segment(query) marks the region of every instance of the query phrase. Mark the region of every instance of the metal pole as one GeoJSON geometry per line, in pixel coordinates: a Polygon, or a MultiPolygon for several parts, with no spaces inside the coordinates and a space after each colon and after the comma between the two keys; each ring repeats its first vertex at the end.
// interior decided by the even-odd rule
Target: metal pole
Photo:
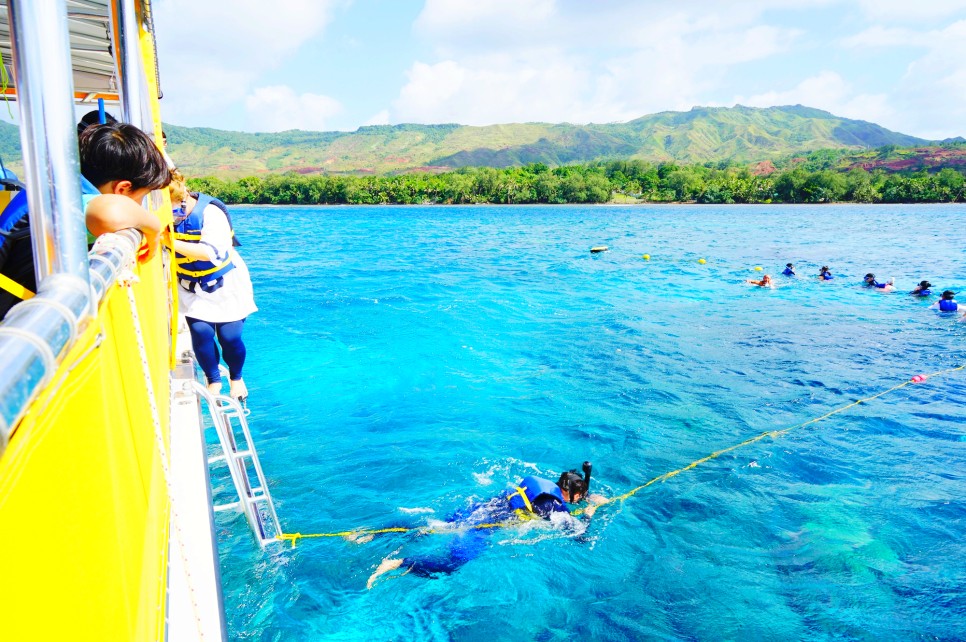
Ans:
{"type": "Polygon", "coordinates": [[[111,5],[112,11],[115,12],[115,20],[111,21],[118,29],[115,39],[118,49],[116,56],[120,78],[120,93],[121,120],[145,130],[142,112],[143,96],[143,85],[140,74],[141,64],[138,22],[133,0],[112,0],[111,5]]]}
{"type": "Polygon", "coordinates": [[[51,274],[65,274],[80,278],[89,289],[86,231],[79,180],[80,170],[73,102],[73,85],[66,3],[28,0],[7,0],[17,96],[21,120],[20,131],[29,208],[36,277],[39,289],[43,289],[43,280],[51,274]]]}

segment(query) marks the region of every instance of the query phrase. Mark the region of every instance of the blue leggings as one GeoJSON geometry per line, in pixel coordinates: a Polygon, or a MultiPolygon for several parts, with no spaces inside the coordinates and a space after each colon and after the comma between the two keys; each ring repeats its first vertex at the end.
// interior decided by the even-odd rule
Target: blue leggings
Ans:
{"type": "Polygon", "coordinates": [[[209,383],[215,383],[221,381],[219,366],[220,357],[218,345],[220,344],[224,359],[229,369],[230,379],[234,381],[240,380],[246,356],[246,349],[242,339],[242,332],[245,319],[222,323],[214,323],[186,317],[191,336],[193,351],[209,383]]]}

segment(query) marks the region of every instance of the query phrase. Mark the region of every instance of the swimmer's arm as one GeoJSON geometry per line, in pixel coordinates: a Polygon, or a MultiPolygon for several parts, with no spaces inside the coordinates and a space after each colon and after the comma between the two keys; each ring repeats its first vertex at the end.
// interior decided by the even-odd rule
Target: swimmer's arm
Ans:
{"type": "Polygon", "coordinates": [[[598,494],[589,494],[586,499],[588,505],[584,510],[583,514],[588,518],[591,518],[594,514],[599,506],[606,504],[609,500],[603,496],[598,494]]]}
{"type": "Polygon", "coordinates": [[[136,228],[144,235],[146,247],[139,256],[140,260],[145,261],[151,258],[159,248],[161,225],[157,217],[127,196],[112,194],[102,194],[91,200],[86,209],[85,222],[88,230],[95,236],[130,228],[136,228]]]}

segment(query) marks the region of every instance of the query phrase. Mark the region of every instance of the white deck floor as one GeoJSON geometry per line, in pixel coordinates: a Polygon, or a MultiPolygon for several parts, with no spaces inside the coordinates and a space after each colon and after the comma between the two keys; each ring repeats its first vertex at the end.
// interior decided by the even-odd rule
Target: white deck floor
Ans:
{"type": "MultiPolygon", "coordinates": [[[[168,581],[169,585],[167,641],[171,642],[194,641],[214,642],[226,639],[226,632],[217,547],[213,526],[207,458],[197,395],[183,391],[184,384],[193,382],[193,368],[189,366],[178,372],[172,382],[173,395],[171,433],[172,521],[170,528],[168,581]],[[179,524],[174,522],[176,510],[179,524]]],[[[179,354],[185,338],[179,335],[179,354]]]]}

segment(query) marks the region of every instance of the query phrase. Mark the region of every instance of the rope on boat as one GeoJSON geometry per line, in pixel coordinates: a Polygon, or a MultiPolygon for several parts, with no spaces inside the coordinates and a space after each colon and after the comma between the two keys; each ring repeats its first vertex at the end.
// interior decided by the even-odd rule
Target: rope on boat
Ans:
{"type": "MultiPolygon", "coordinates": [[[[966,363],[959,366],[924,375],[917,375],[884,391],[857,400],[826,413],[820,416],[784,429],[766,431],[733,445],[711,453],[680,468],[662,474],[624,493],[597,504],[597,508],[616,502],[623,502],[643,490],[657,483],[662,483],[678,475],[715,459],[724,454],[735,451],[758,442],[768,437],[778,438],[786,435],[794,430],[817,423],[862,404],[867,403],[915,383],[923,383],[928,379],[943,376],[966,368],[966,363]]],[[[294,549],[299,539],[308,538],[341,537],[355,539],[383,534],[416,532],[423,534],[452,533],[453,529],[434,529],[427,527],[393,527],[377,529],[365,529],[326,533],[282,533],[277,535],[276,539],[289,542],[294,549]]],[[[465,530],[476,530],[498,528],[517,522],[508,522],[480,524],[467,526],[465,530]]],[[[586,510],[582,508],[571,511],[571,515],[582,515],[586,510]]]]}
{"type": "Polygon", "coordinates": [[[185,537],[181,526],[182,519],[174,498],[168,451],[165,444],[149,361],[133,286],[137,279],[130,266],[126,266],[118,278],[121,287],[125,288],[130,306],[135,335],[142,367],[142,372],[150,408],[157,452],[163,475],[174,534],[181,560],[182,570],[184,574],[199,640],[205,641],[205,633],[200,609],[193,580],[189,568],[189,562],[184,541],[185,537]]]}

